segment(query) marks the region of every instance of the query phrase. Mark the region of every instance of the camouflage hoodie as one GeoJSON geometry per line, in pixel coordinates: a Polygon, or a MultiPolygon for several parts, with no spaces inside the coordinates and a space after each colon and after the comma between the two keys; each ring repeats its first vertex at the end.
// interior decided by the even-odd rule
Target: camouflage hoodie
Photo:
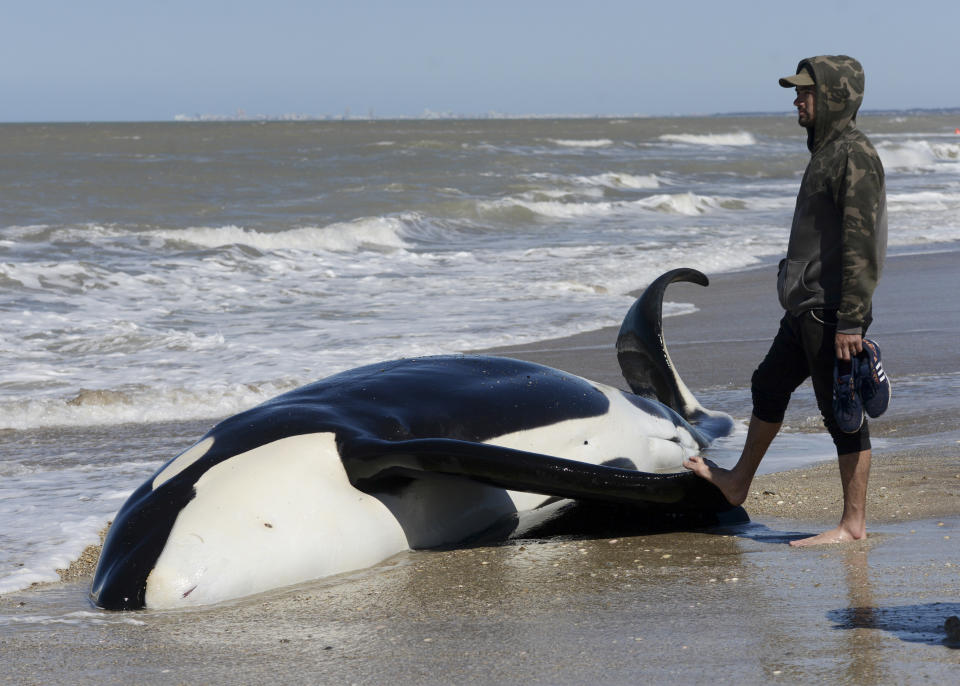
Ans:
{"type": "Polygon", "coordinates": [[[861,333],[871,316],[871,301],[886,254],[887,228],[884,172],[877,153],[867,137],[856,128],[855,118],[862,101],[864,89],[864,72],[859,62],[847,56],[822,56],[801,60],[796,71],[808,70],[814,78],[816,91],[814,126],[808,130],[808,147],[812,156],[803,177],[797,199],[786,259],[782,261],[778,278],[778,293],[782,307],[796,315],[815,308],[837,310],[839,333],[861,333]]]}

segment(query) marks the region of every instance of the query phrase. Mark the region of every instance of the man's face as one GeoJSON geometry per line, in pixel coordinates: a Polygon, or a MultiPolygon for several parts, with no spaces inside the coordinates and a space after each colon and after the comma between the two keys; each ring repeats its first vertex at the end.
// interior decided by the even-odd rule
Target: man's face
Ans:
{"type": "Polygon", "coordinates": [[[798,124],[804,127],[809,128],[814,125],[816,95],[814,86],[805,86],[796,88],[796,97],[793,103],[798,111],[798,124]]]}

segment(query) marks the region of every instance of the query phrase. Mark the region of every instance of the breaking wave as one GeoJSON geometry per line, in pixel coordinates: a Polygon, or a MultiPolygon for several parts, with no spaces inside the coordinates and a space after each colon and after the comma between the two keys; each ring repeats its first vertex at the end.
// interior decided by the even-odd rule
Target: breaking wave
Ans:
{"type": "Polygon", "coordinates": [[[877,151],[885,168],[889,170],[910,171],[928,171],[941,170],[945,167],[952,164],[956,166],[957,171],[960,172],[960,143],[934,142],[923,140],[910,140],[901,142],[883,141],[877,145],[877,151]]]}
{"type": "Polygon", "coordinates": [[[61,426],[101,426],[123,424],[174,421],[188,419],[214,419],[230,415],[256,405],[297,386],[297,381],[258,384],[211,384],[204,389],[129,387],[118,390],[98,389],[81,389],[72,397],[35,397],[6,400],[0,403],[0,430],[8,429],[23,430],[61,426]]]}
{"type": "Polygon", "coordinates": [[[566,202],[559,200],[534,200],[523,197],[514,197],[479,203],[478,208],[481,212],[508,212],[514,209],[523,209],[535,215],[553,219],[568,219],[582,217],[599,217],[643,211],[692,216],[696,216],[720,209],[740,209],[745,206],[743,202],[729,199],[697,195],[692,193],[658,194],[634,201],[566,202]]]}
{"type": "Polygon", "coordinates": [[[234,226],[212,227],[194,227],[178,230],[155,230],[152,235],[168,241],[185,243],[205,248],[216,248],[234,245],[242,245],[266,252],[281,250],[352,252],[373,248],[403,249],[410,246],[404,238],[406,231],[406,220],[416,218],[412,215],[398,217],[369,217],[317,227],[303,227],[275,232],[265,232],[234,226]]]}
{"type": "Polygon", "coordinates": [[[591,176],[579,176],[572,179],[575,183],[589,186],[594,185],[615,189],[641,190],[656,189],[661,186],[661,179],[654,174],[644,175],[635,175],[626,173],[609,172],[591,176]]]}
{"type": "Polygon", "coordinates": [[[587,139],[583,140],[575,139],[546,139],[551,143],[560,147],[581,148],[600,148],[612,146],[614,142],[610,139],[605,138],[601,139],[587,139]]]}
{"type": "Polygon", "coordinates": [[[666,134],[659,136],[659,140],[666,142],[688,145],[709,146],[748,146],[755,145],[757,141],[753,134],[746,132],[738,132],[723,134],[666,134]]]}

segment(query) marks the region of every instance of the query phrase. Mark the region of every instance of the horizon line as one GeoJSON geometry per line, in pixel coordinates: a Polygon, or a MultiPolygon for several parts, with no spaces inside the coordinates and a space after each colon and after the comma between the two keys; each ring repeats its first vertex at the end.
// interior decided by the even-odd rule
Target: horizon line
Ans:
{"type": "MultiPolygon", "coordinates": [[[[621,113],[601,114],[509,114],[495,111],[467,114],[448,111],[436,112],[428,109],[417,115],[398,115],[386,116],[345,114],[341,115],[314,115],[298,113],[248,115],[241,110],[234,114],[177,114],[165,119],[80,119],[20,120],[0,121],[0,125],[100,124],[193,123],[292,122],[340,122],[478,120],[516,120],[657,119],[789,116],[793,113],[788,110],[766,111],[739,111],[708,113],[662,114],[621,113]]],[[[960,106],[946,107],[920,107],[863,109],[857,114],[864,115],[916,114],[920,113],[945,115],[960,114],[960,106]]]]}

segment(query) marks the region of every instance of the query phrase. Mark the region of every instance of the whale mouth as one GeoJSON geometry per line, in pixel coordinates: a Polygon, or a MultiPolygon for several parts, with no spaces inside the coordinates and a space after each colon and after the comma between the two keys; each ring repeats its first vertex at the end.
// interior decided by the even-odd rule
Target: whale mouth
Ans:
{"type": "Polygon", "coordinates": [[[137,610],[145,608],[146,575],[142,579],[130,578],[128,570],[124,570],[120,573],[114,574],[106,574],[99,584],[95,583],[90,593],[90,598],[95,606],[108,610],[137,610]]]}
{"type": "Polygon", "coordinates": [[[139,610],[146,606],[146,593],[147,581],[166,539],[157,542],[158,535],[152,533],[135,545],[124,545],[131,538],[118,536],[118,540],[111,543],[109,534],[102,550],[89,597],[95,606],[109,610],[139,610]]]}
{"type": "Polygon", "coordinates": [[[157,497],[158,491],[153,491],[151,481],[147,481],[130,496],[118,513],[103,544],[89,597],[94,606],[110,610],[137,610],[145,608],[147,582],[168,539],[170,531],[183,505],[190,501],[195,495],[192,484],[162,485],[163,497],[157,497]]]}

